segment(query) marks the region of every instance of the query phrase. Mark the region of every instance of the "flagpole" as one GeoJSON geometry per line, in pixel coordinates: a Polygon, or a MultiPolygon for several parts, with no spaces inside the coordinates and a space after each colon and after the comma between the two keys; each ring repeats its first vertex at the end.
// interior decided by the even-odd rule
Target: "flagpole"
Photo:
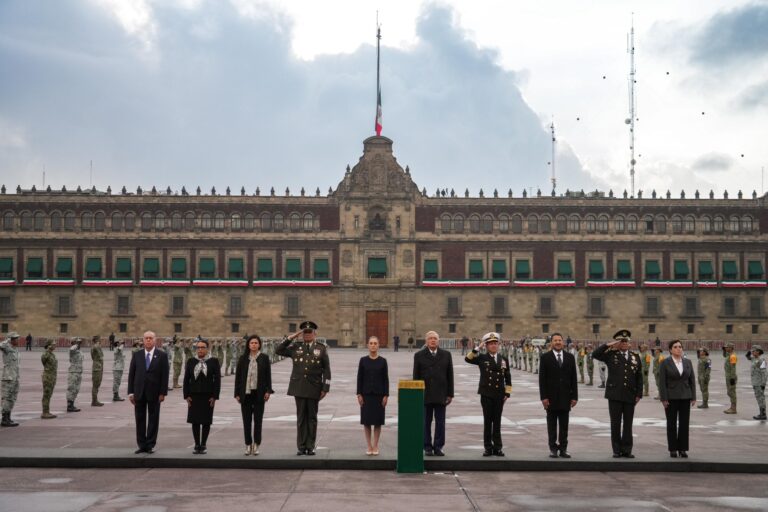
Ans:
{"type": "Polygon", "coordinates": [[[377,83],[377,103],[375,123],[375,131],[377,136],[381,136],[382,126],[382,117],[381,98],[380,75],[380,39],[381,41],[380,25],[378,21],[378,11],[377,13],[377,83]]]}

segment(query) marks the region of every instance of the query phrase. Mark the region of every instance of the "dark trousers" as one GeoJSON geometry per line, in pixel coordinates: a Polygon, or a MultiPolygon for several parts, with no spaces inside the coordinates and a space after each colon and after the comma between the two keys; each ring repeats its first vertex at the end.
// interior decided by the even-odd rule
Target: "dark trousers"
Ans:
{"type": "Polygon", "coordinates": [[[295,397],[297,413],[297,448],[300,450],[314,450],[316,443],[317,421],[319,399],[295,397]]]}
{"type": "Polygon", "coordinates": [[[245,444],[250,445],[254,443],[260,445],[262,441],[262,426],[265,402],[264,402],[263,393],[259,393],[254,391],[241,397],[241,411],[243,422],[245,444]]]}
{"type": "Polygon", "coordinates": [[[211,426],[210,424],[204,424],[192,423],[193,438],[195,443],[195,447],[206,447],[207,439],[209,435],[211,426]]]}
{"type": "Polygon", "coordinates": [[[158,399],[150,401],[143,398],[136,398],[135,405],[136,438],[138,447],[145,450],[155,448],[159,427],[160,403],[158,399]]]}
{"type": "Polygon", "coordinates": [[[504,403],[504,397],[494,397],[481,395],[481,405],[483,413],[484,425],[483,432],[484,446],[485,450],[502,449],[501,428],[501,420],[504,403]]]}
{"type": "Polygon", "coordinates": [[[689,426],[691,403],[691,399],[683,399],[679,400],[669,400],[669,405],[665,410],[667,425],[667,438],[669,451],[688,451],[689,447],[689,426]]]}
{"type": "Polygon", "coordinates": [[[431,450],[438,449],[442,449],[445,443],[445,428],[446,406],[443,404],[425,404],[424,408],[425,412],[424,435],[424,447],[431,450]],[[432,425],[433,415],[435,422],[434,443],[432,436],[432,425]]]}
{"type": "Polygon", "coordinates": [[[632,430],[632,426],[635,407],[635,403],[626,402],[615,400],[609,400],[609,412],[611,424],[611,440],[614,453],[631,454],[633,445],[632,430]]]}
{"type": "Polygon", "coordinates": [[[569,410],[552,410],[551,408],[547,410],[547,420],[548,440],[550,451],[567,451],[568,439],[569,410]]]}

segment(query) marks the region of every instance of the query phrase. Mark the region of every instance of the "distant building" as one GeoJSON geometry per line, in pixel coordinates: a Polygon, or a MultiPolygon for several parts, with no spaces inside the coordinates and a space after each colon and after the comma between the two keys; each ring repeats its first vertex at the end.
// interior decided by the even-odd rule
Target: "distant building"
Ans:
{"type": "Polygon", "coordinates": [[[328,195],[234,192],[172,194],[168,191],[115,192],[21,191],[0,194],[0,328],[46,335],[82,335],[113,331],[136,337],[149,328],[163,335],[226,335],[256,332],[271,336],[291,332],[305,317],[320,323],[320,334],[342,345],[356,344],[375,333],[384,344],[394,335],[419,338],[432,328],[444,337],[477,336],[492,329],[512,338],[563,331],[578,339],[606,338],[619,328],[631,328],[635,339],[669,338],[754,340],[766,338],[766,266],[768,213],[764,197],[716,199],[710,196],[675,199],[647,194],[641,198],[614,197],[612,193],[568,193],[561,196],[512,197],[512,192],[486,192],[477,197],[442,190],[428,198],[392,155],[392,141],[382,136],[365,139],[363,156],[328,195]]]}

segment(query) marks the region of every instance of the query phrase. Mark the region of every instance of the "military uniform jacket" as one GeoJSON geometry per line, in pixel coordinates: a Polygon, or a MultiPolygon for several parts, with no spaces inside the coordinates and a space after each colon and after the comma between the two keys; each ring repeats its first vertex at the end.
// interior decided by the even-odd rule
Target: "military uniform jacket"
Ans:
{"type": "Polygon", "coordinates": [[[474,349],[467,354],[465,358],[466,363],[477,365],[480,371],[480,377],[478,389],[478,394],[490,397],[509,397],[511,392],[511,376],[508,359],[497,353],[498,362],[494,362],[494,357],[488,353],[479,353],[474,349]]]}
{"type": "Polygon", "coordinates": [[[69,369],[69,373],[83,373],[83,356],[81,351],[79,347],[76,348],[70,347],[69,356],[70,364],[69,369]]]}
{"type": "Polygon", "coordinates": [[[55,375],[57,370],[57,366],[58,366],[56,357],[54,353],[47,350],[45,350],[41,356],[41,361],[43,368],[44,373],[47,373],[55,375]]]}
{"type": "Polygon", "coordinates": [[[445,404],[448,397],[454,397],[454,381],[452,357],[450,352],[438,347],[435,356],[432,355],[429,349],[425,347],[414,354],[413,380],[423,380],[425,384],[424,404],[445,404]]]}
{"type": "Polygon", "coordinates": [[[648,351],[641,351],[639,354],[642,370],[644,374],[648,374],[651,366],[652,357],[648,351]]]}
{"type": "Polygon", "coordinates": [[[0,345],[0,349],[3,353],[3,359],[4,367],[2,377],[2,381],[15,381],[19,379],[19,356],[17,348],[12,345],[9,340],[4,340],[0,345]]]}
{"type": "Polygon", "coordinates": [[[115,347],[114,354],[113,367],[113,371],[124,371],[124,355],[121,347],[115,347]]]}
{"type": "Polygon", "coordinates": [[[726,355],[724,366],[725,375],[726,379],[734,379],[734,382],[737,378],[736,367],[738,359],[737,355],[733,352],[726,355]]]}
{"type": "Polygon", "coordinates": [[[103,352],[100,346],[91,346],[91,356],[93,364],[93,370],[98,371],[103,371],[103,352]]]}
{"type": "Polygon", "coordinates": [[[331,376],[331,370],[326,346],[316,342],[311,343],[295,342],[286,337],[278,347],[276,353],[282,356],[292,358],[293,366],[288,389],[288,395],[301,398],[319,399],[321,392],[328,392],[330,388],[331,376]]]}
{"type": "Polygon", "coordinates": [[[698,372],[699,380],[704,380],[708,381],[710,379],[711,371],[711,358],[702,359],[700,358],[698,362],[698,372]]]}
{"type": "Polygon", "coordinates": [[[608,375],[606,383],[605,398],[630,403],[635,403],[637,399],[642,398],[643,390],[643,383],[640,359],[637,353],[629,351],[629,357],[625,358],[619,350],[609,350],[608,344],[602,344],[592,352],[593,358],[606,364],[608,371],[608,375]]]}
{"type": "Polygon", "coordinates": [[[751,368],[751,382],[752,386],[757,387],[765,387],[766,385],[767,374],[768,370],[766,369],[767,365],[765,359],[761,356],[752,359],[751,368]]]}

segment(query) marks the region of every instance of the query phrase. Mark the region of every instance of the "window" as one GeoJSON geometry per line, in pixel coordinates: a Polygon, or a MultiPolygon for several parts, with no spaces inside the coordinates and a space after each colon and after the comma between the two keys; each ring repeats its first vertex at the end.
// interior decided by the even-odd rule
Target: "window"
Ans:
{"type": "Polygon", "coordinates": [[[240,332],[240,324],[238,323],[231,323],[231,333],[235,334],[240,332]]]}
{"type": "Polygon", "coordinates": [[[214,229],[218,231],[223,231],[225,228],[225,216],[223,213],[219,212],[215,214],[214,219],[214,229]]]}
{"type": "Polygon", "coordinates": [[[215,258],[201,258],[199,261],[199,275],[200,279],[213,279],[216,277],[215,264],[215,258]]]}
{"type": "Polygon", "coordinates": [[[448,332],[452,334],[455,334],[456,332],[456,324],[454,323],[449,323],[448,326],[448,332]]]}
{"type": "Polygon", "coordinates": [[[495,326],[495,332],[500,333],[504,332],[503,331],[503,324],[499,323],[496,323],[495,326]]]}
{"type": "Polygon", "coordinates": [[[298,231],[300,230],[302,226],[301,217],[298,213],[292,213],[289,218],[290,230],[293,231],[298,231]]]}
{"type": "Polygon", "coordinates": [[[651,334],[655,334],[656,332],[656,324],[648,324],[648,333],[651,334]]]}
{"type": "Polygon", "coordinates": [[[713,227],[713,231],[716,233],[722,233],[724,228],[724,220],[721,216],[717,216],[714,218],[713,227]]]}
{"type": "Polygon", "coordinates": [[[121,212],[116,212],[112,214],[111,221],[111,227],[112,231],[117,232],[123,230],[123,216],[121,212]]]}
{"type": "Polygon", "coordinates": [[[116,310],[118,315],[129,315],[131,311],[130,304],[131,306],[130,296],[118,296],[117,301],[116,310]]]}
{"type": "Polygon", "coordinates": [[[492,279],[507,279],[507,266],[505,260],[492,260],[492,279]]]}
{"type": "Polygon", "coordinates": [[[201,216],[201,229],[207,231],[212,229],[213,225],[213,218],[211,214],[209,213],[203,213],[201,216]]]}
{"type": "MultiPolygon", "coordinates": [[[[51,230],[57,232],[62,231],[63,227],[63,217],[61,213],[57,212],[53,212],[51,215],[51,230]]],[[[13,230],[12,226],[10,229],[13,230]]]]}
{"type": "Polygon", "coordinates": [[[144,258],[143,267],[143,277],[146,279],[155,279],[159,278],[159,258],[144,258]]]}
{"type": "Polygon", "coordinates": [[[608,229],[608,219],[607,215],[601,215],[598,217],[597,224],[597,230],[602,233],[607,233],[608,229]]]}
{"type": "Polygon", "coordinates": [[[423,275],[424,279],[438,279],[438,261],[434,259],[429,259],[424,261],[424,268],[423,275]]]}
{"type": "Polygon", "coordinates": [[[531,276],[529,261],[526,259],[516,260],[515,267],[515,278],[521,280],[525,279],[529,279],[531,276]]]}
{"type": "Polygon", "coordinates": [[[13,311],[12,307],[11,296],[0,296],[0,316],[11,316],[13,311]]]}
{"type": "Polygon", "coordinates": [[[56,314],[62,316],[68,316],[72,314],[72,296],[58,296],[56,300],[56,304],[57,308],[56,310],[56,314]]]}
{"type": "Polygon", "coordinates": [[[638,220],[636,216],[632,215],[630,215],[627,219],[627,232],[631,233],[635,233],[637,230],[637,226],[638,220]]]}
{"type": "Polygon", "coordinates": [[[599,334],[600,332],[600,324],[596,323],[594,324],[592,324],[592,333],[595,334],[599,334]]]}
{"type": "Polygon", "coordinates": [[[507,314],[507,303],[505,297],[493,297],[492,307],[493,315],[501,316],[507,314]]]}
{"type": "Polygon", "coordinates": [[[464,217],[460,215],[456,215],[453,219],[453,228],[454,232],[458,233],[462,233],[464,230],[464,217]]]}
{"type": "Polygon", "coordinates": [[[273,263],[271,258],[259,258],[257,261],[257,279],[273,279],[273,263]]]}
{"type": "Polygon", "coordinates": [[[291,279],[300,279],[302,275],[301,268],[301,260],[297,258],[287,258],[286,261],[286,267],[285,272],[286,278],[291,279]]]}
{"type": "Polygon", "coordinates": [[[229,296],[229,314],[232,316],[238,316],[242,315],[243,311],[243,301],[241,296],[229,296]]]}
{"type": "Polygon", "coordinates": [[[645,316],[660,316],[660,301],[658,297],[646,297],[645,302],[645,316]]]}
{"type": "Polygon", "coordinates": [[[759,334],[759,325],[757,324],[752,324],[751,327],[751,332],[754,336],[755,335],[759,334]]]}
{"type": "Polygon", "coordinates": [[[460,316],[460,306],[459,297],[448,297],[446,306],[447,310],[447,316],[460,316]]]}
{"type": "Polygon", "coordinates": [[[102,212],[97,212],[94,216],[94,229],[97,231],[104,231],[105,229],[105,219],[106,221],[105,214],[102,212]]]}
{"type": "Polygon", "coordinates": [[[281,213],[277,213],[274,215],[273,222],[273,229],[276,231],[283,231],[285,226],[284,225],[284,217],[281,213]]]}
{"type": "Polygon", "coordinates": [[[539,228],[538,217],[535,215],[529,215],[527,220],[528,228],[528,232],[534,234],[539,232],[539,228]]]}
{"type": "Polygon", "coordinates": [[[624,233],[625,229],[625,220],[623,216],[617,216],[614,221],[614,225],[616,233],[624,233]]]}
{"type": "Polygon", "coordinates": [[[185,279],[187,274],[186,258],[172,258],[171,263],[171,279],[185,279]]]}
{"type": "Polygon", "coordinates": [[[231,230],[235,231],[239,231],[243,229],[242,217],[238,214],[236,213],[231,215],[231,230]]]}
{"type": "Polygon", "coordinates": [[[151,230],[152,226],[152,218],[151,214],[147,213],[143,213],[141,217],[141,230],[143,231],[147,231],[151,230]]]}
{"type": "Polygon", "coordinates": [[[86,263],[85,272],[86,278],[93,278],[98,279],[102,277],[102,262],[101,258],[87,258],[86,263]]]}
{"type": "Polygon", "coordinates": [[[729,220],[729,231],[733,233],[738,233],[739,231],[739,218],[735,216],[731,216],[729,220]]]}
{"type": "Polygon", "coordinates": [[[60,323],[59,326],[59,333],[62,334],[67,334],[68,332],[68,324],[66,323],[60,323]]]}
{"type": "MultiPolygon", "coordinates": [[[[45,215],[41,212],[36,212],[34,215],[34,231],[43,231],[45,224],[45,215]]],[[[103,230],[103,213],[102,216],[102,226],[100,230],[103,230]]]]}
{"type": "Polygon", "coordinates": [[[71,212],[67,212],[64,216],[64,229],[67,231],[74,231],[75,229],[75,218],[76,218],[74,213],[70,211],[71,212]]]}
{"type": "Polygon", "coordinates": [[[541,233],[547,234],[551,232],[551,219],[550,217],[545,215],[540,219],[540,223],[539,228],[541,233]]]}
{"type": "Polygon", "coordinates": [[[596,230],[596,219],[594,215],[587,215],[585,219],[585,228],[587,233],[594,233],[596,230]]]}
{"type": "Polygon", "coordinates": [[[568,222],[568,231],[571,233],[579,233],[580,229],[580,219],[577,215],[573,215],[569,217],[568,222]]]}
{"type": "Polygon", "coordinates": [[[443,233],[447,233],[451,231],[452,220],[450,216],[451,215],[445,214],[441,217],[441,223],[440,221],[441,228],[440,228],[443,233]]]}
{"type": "Polygon", "coordinates": [[[13,278],[13,258],[8,257],[0,258],[0,278],[13,278]]]}
{"type": "Polygon", "coordinates": [[[654,232],[654,222],[652,218],[647,216],[643,219],[644,228],[646,233],[650,234],[654,232]]]}
{"type": "Polygon", "coordinates": [[[517,234],[522,233],[522,217],[519,215],[513,215],[511,222],[511,230],[512,232],[517,234]]]}
{"type": "Polygon", "coordinates": [[[482,221],[482,229],[483,233],[492,233],[493,229],[493,218],[489,215],[484,215],[482,221]]]}
{"type": "Polygon", "coordinates": [[[733,332],[733,324],[726,324],[725,327],[725,333],[728,334],[732,334],[733,332]]]}
{"type": "Polygon", "coordinates": [[[185,214],[184,221],[184,229],[187,231],[194,231],[196,227],[196,218],[194,213],[190,212],[185,214]]]}
{"type": "Polygon", "coordinates": [[[701,281],[708,281],[713,279],[714,275],[713,267],[711,261],[706,260],[698,261],[698,279],[701,281]]]}
{"type": "Polygon", "coordinates": [[[645,279],[651,281],[660,280],[661,276],[661,271],[660,266],[658,260],[646,260],[645,265],[645,279]]]}
{"type": "Polygon", "coordinates": [[[553,315],[553,301],[552,297],[539,297],[539,314],[543,316],[548,316],[553,315]]]}
{"type": "Polygon", "coordinates": [[[704,234],[709,234],[712,230],[712,222],[710,218],[706,216],[702,217],[700,221],[701,229],[704,234]]]}
{"type": "Polygon", "coordinates": [[[183,230],[183,219],[180,213],[173,213],[171,217],[171,230],[177,232],[183,230]]]}
{"type": "Polygon", "coordinates": [[[744,233],[751,233],[753,229],[753,225],[752,218],[748,216],[741,218],[741,231],[744,233]]]}
{"type": "Polygon", "coordinates": [[[183,331],[182,327],[182,323],[175,323],[173,324],[174,328],[174,333],[177,334],[181,334],[183,331]]]}
{"type": "Polygon", "coordinates": [[[687,328],[686,330],[687,334],[694,334],[695,332],[695,325],[693,324],[687,324],[687,328]]]}
{"type": "Polygon", "coordinates": [[[503,233],[507,233],[509,230],[509,219],[507,215],[503,214],[499,216],[499,231],[503,233]]]}
{"type": "Polygon", "coordinates": [[[666,217],[660,216],[656,218],[655,223],[657,233],[664,234],[666,233],[667,229],[666,217]]]}
{"type": "Polygon", "coordinates": [[[672,217],[671,222],[672,233],[674,234],[678,234],[682,233],[683,229],[683,225],[682,218],[678,215],[676,215],[672,217]]]}
{"type": "Polygon", "coordinates": [[[31,212],[22,212],[20,218],[20,227],[21,231],[31,231],[33,228],[33,218],[31,212]]]}
{"type": "Polygon", "coordinates": [[[288,331],[286,332],[296,332],[297,330],[297,324],[295,323],[289,323],[288,326],[288,331]]]}
{"type": "Polygon", "coordinates": [[[698,316],[699,307],[698,306],[698,297],[685,297],[684,302],[684,316],[698,316]]]}
{"type": "Polygon", "coordinates": [[[723,297],[723,316],[736,316],[736,297],[723,297]]]}
{"type": "Polygon", "coordinates": [[[724,260],[722,263],[722,279],[726,281],[733,281],[738,279],[738,271],[737,266],[735,261],[731,260],[724,260]]]}
{"type": "Polygon", "coordinates": [[[125,231],[127,231],[131,232],[135,230],[135,214],[131,213],[127,213],[124,218],[124,227],[125,231]]]}
{"type": "Polygon", "coordinates": [[[623,259],[617,261],[617,279],[622,280],[628,280],[632,279],[632,273],[631,264],[630,260],[623,259]]]}
{"type": "Polygon", "coordinates": [[[472,259],[474,260],[469,260],[469,264],[468,275],[469,279],[483,279],[484,277],[483,264],[482,260],[472,259]]]}
{"type": "Polygon", "coordinates": [[[372,257],[368,259],[368,267],[367,272],[369,278],[387,278],[387,263],[386,258],[378,257],[372,257]]]}
{"type": "Polygon", "coordinates": [[[558,260],[557,265],[557,279],[562,280],[571,280],[573,277],[571,262],[570,260],[558,260]]]}
{"type": "Polygon", "coordinates": [[[589,260],[589,280],[600,280],[604,279],[604,271],[603,264],[602,260],[589,260]]]}
{"type": "Polygon", "coordinates": [[[567,233],[567,220],[565,216],[558,216],[556,219],[556,228],[558,233],[561,234],[567,233]]]}
{"type": "Polygon", "coordinates": [[[314,222],[313,215],[309,213],[305,213],[303,217],[303,230],[306,231],[313,231],[314,227],[314,222]]]}
{"type": "Polygon", "coordinates": [[[127,333],[128,329],[127,323],[119,323],[118,325],[118,329],[119,333],[127,333]]]}
{"type": "Polygon", "coordinates": [[[9,331],[9,324],[7,323],[1,323],[0,326],[0,332],[4,333],[8,333],[9,331]]]}
{"type": "Polygon", "coordinates": [[[763,309],[763,297],[749,297],[749,313],[750,317],[760,317],[764,316],[763,309]]]}
{"type": "Polygon", "coordinates": [[[324,258],[319,258],[314,260],[313,275],[314,279],[328,279],[330,275],[329,268],[329,263],[328,259],[324,258]]]}
{"type": "Polygon", "coordinates": [[[228,279],[244,279],[244,266],[242,258],[230,258],[228,262],[228,279]]]}
{"type": "Polygon", "coordinates": [[[260,218],[260,226],[262,231],[271,231],[272,227],[271,216],[267,213],[263,213],[260,218]]]}
{"type": "Polygon", "coordinates": [[[748,263],[748,280],[762,280],[764,274],[762,265],[761,261],[750,260],[748,263]]]}
{"type": "Polygon", "coordinates": [[[589,315],[594,316],[599,316],[603,315],[603,297],[589,297],[589,315]]]}
{"type": "Polygon", "coordinates": [[[541,329],[542,333],[546,334],[549,333],[550,329],[550,324],[546,323],[542,323],[544,324],[541,324],[541,329]]]}
{"type": "MultiPolygon", "coordinates": [[[[11,212],[6,212],[3,217],[3,231],[13,231],[15,227],[15,215],[11,212]]],[[[53,230],[53,225],[52,228],[53,230]]],[[[60,214],[59,215],[60,218],[60,214]]]]}
{"type": "Polygon", "coordinates": [[[288,316],[299,316],[299,310],[300,312],[299,303],[299,296],[286,296],[286,312],[288,316]]]}
{"type": "Polygon", "coordinates": [[[690,272],[689,271],[688,262],[685,260],[675,260],[673,264],[674,280],[688,280],[690,272]]]}
{"type": "Polygon", "coordinates": [[[43,277],[43,259],[40,257],[30,257],[27,261],[27,277],[34,279],[43,277]]]}
{"type": "Polygon", "coordinates": [[[692,216],[686,216],[684,220],[684,229],[685,233],[691,234],[695,232],[695,218],[692,216]]]}
{"type": "Polygon", "coordinates": [[[67,279],[72,278],[73,274],[72,266],[72,258],[68,257],[58,257],[55,269],[57,278],[62,278],[67,279]]]}
{"type": "Polygon", "coordinates": [[[247,231],[253,231],[255,226],[255,218],[253,214],[249,213],[247,213],[244,218],[244,229],[247,231]]]}
{"type": "Polygon", "coordinates": [[[129,258],[117,258],[116,261],[115,273],[115,277],[119,279],[128,279],[132,278],[131,259],[129,258]]]}
{"type": "Polygon", "coordinates": [[[480,219],[478,215],[472,215],[469,217],[470,231],[473,233],[479,233],[480,231],[480,219]]]}
{"type": "Polygon", "coordinates": [[[184,314],[185,310],[185,296],[173,296],[171,304],[171,314],[176,316],[184,314]]]}

